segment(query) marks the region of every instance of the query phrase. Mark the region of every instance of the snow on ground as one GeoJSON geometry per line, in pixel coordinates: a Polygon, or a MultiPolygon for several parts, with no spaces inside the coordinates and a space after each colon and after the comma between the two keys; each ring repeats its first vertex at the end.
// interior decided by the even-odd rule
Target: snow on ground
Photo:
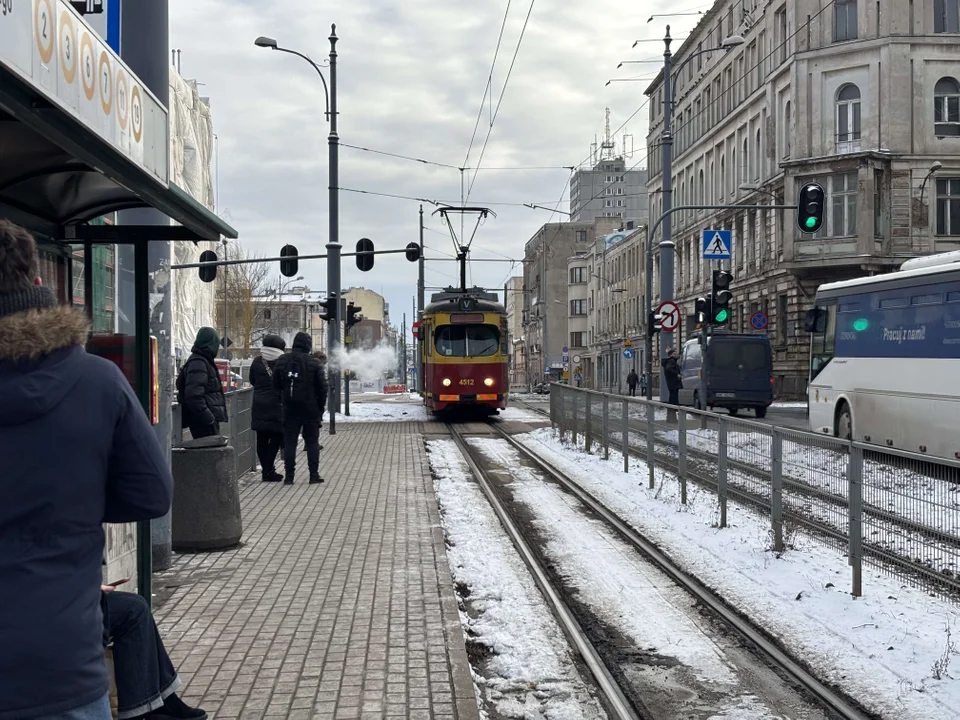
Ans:
{"type": "Polygon", "coordinates": [[[842,688],[868,708],[886,718],[902,720],[960,717],[960,684],[950,676],[951,664],[960,663],[960,645],[952,639],[960,619],[959,609],[865,566],[863,572],[864,597],[856,599],[849,594],[850,572],[845,556],[798,532],[789,540],[793,548],[778,558],[770,549],[768,521],[730,502],[728,513],[729,528],[717,529],[717,502],[710,492],[689,484],[687,506],[680,505],[678,484],[672,475],[656,470],[657,489],[646,488],[647,469],[645,463],[631,458],[629,475],[622,472],[623,457],[611,448],[609,462],[561,443],[552,429],[543,429],[517,439],[552,462],[661,547],[681,565],[781,641],[825,680],[842,688]]]}
{"type": "Polygon", "coordinates": [[[430,462],[436,478],[434,484],[448,547],[447,552],[455,582],[469,587],[468,603],[472,612],[460,610],[460,618],[466,634],[494,653],[485,661],[485,677],[478,676],[474,667],[474,678],[499,715],[509,718],[573,720],[577,718],[597,719],[606,717],[578,673],[566,639],[541,597],[525,565],[505,535],[493,511],[474,482],[457,446],[451,440],[436,440],[427,443],[430,462]]]}
{"type": "Polygon", "coordinates": [[[779,401],[774,403],[770,406],[773,408],[801,408],[805,409],[807,406],[807,401],[785,401],[779,402],[779,401]]]}
{"type": "Polygon", "coordinates": [[[346,416],[341,412],[337,417],[337,423],[362,422],[430,421],[433,417],[422,404],[411,402],[389,401],[385,402],[381,400],[373,401],[364,398],[364,401],[350,402],[350,416],[346,416]]]}
{"type": "Polygon", "coordinates": [[[531,422],[545,422],[548,418],[538,413],[523,407],[512,406],[499,411],[498,417],[505,421],[520,422],[530,423],[531,422]]]}

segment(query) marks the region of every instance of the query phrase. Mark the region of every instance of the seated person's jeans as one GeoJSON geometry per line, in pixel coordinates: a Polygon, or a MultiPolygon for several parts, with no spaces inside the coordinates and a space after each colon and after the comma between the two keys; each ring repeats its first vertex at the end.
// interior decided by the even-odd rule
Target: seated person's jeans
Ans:
{"type": "Polygon", "coordinates": [[[108,693],[95,702],[69,711],[57,713],[55,716],[46,716],[39,718],[35,720],[112,720],[112,716],[108,693]]]}
{"type": "Polygon", "coordinates": [[[136,717],[161,707],[166,699],[180,687],[180,680],[165,650],[149,607],[145,600],[135,593],[115,591],[104,594],[104,616],[105,636],[113,641],[113,657],[118,703],[118,716],[120,720],[136,717]]]}

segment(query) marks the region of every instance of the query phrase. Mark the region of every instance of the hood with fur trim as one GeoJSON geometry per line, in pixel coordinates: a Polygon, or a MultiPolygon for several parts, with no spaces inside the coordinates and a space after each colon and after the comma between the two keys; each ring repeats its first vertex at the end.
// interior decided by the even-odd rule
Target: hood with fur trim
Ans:
{"type": "Polygon", "coordinates": [[[55,408],[82,377],[83,367],[77,356],[85,353],[83,346],[88,336],[88,324],[83,316],[71,308],[59,307],[17,313],[0,318],[0,426],[23,423],[45,415],[55,408]]]}

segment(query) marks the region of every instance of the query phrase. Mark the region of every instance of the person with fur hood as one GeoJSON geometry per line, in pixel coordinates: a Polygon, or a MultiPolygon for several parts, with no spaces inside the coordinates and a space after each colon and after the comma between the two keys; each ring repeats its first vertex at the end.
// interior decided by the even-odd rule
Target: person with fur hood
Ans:
{"type": "Polygon", "coordinates": [[[171,508],[173,482],[164,452],[133,389],[116,364],[84,351],[89,329],[84,315],[57,303],[55,295],[40,282],[35,239],[24,229],[0,218],[0,459],[0,641],[0,719],[110,720],[109,685],[102,641],[104,626],[101,604],[102,560],[105,541],[103,523],[126,523],[163,517],[171,508]]]}

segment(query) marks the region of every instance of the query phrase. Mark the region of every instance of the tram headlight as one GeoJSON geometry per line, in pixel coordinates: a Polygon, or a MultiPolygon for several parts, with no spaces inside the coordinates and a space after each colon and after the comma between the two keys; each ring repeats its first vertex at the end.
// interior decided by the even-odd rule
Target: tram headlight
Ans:
{"type": "Polygon", "coordinates": [[[451,380],[448,378],[444,378],[442,381],[443,386],[448,387],[451,385],[451,380]]]}
{"type": "Polygon", "coordinates": [[[494,384],[494,380],[495,379],[487,377],[489,378],[485,378],[484,383],[487,387],[492,387],[494,384]]]}

